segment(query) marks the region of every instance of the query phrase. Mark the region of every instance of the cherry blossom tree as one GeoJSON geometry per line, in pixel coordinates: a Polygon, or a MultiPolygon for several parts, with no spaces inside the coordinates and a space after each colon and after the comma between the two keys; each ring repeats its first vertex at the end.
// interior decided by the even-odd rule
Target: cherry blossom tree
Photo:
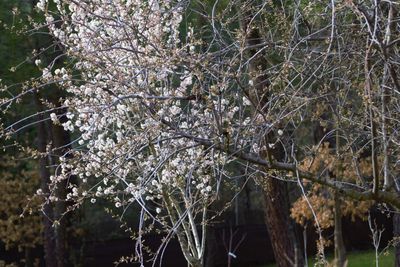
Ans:
{"type": "MultiPolygon", "coordinates": [[[[244,169],[247,177],[253,177],[264,188],[266,219],[278,266],[291,266],[302,263],[293,245],[294,235],[288,222],[288,183],[298,185],[309,208],[314,209],[307,199],[307,191],[315,184],[331,189],[339,203],[338,194],[358,201],[371,200],[400,209],[398,194],[398,80],[399,4],[393,1],[331,1],[327,4],[313,1],[276,2],[250,0],[246,1],[124,0],[52,0],[40,0],[37,6],[45,15],[47,27],[71,60],[65,67],[43,66],[39,59],[35,63],[43,70],[40,80],[29,83],[21,94],[37,90],[49,84],[56,84],[69,95],[61,100],[66,113],[53,112],[54,106],[48,105],[51,120],[75,136],[70,149],[60,157],[61,163],[51,179],[49,201],[57,201],[56,188],[61,182],[77,176],[79,183],[69,185],[70,192],[65,200],[75,203],[71,208],[77,207],[86,199],[107,198],[123,211],[131,205],[140,205],[142,221],[152,223],[177,236],[186,260],[193,266],[202,266],[209,206],[217,199],[221,181],[235,175],[234,169],[244,169]],[[330,161],[318,161],[318,169],[313,162],[320,158],[320,147],[329,147],[330,161]],[[361,163],[370,162],[371,170],[366,174],[359,171],[361,163]]],[[[2,107],[17,101],[19,94],[2,100],[2,107]]],[[[139,248],[136,260],[145,261],[139,248]]]]}
{"type": "MultiPolygon", "coordinates": [[[[213,200],[218,178],[223,170],[216,166],[223,166],[229,159],[212,147],[203,147],[195,141],[181,135],[188,129],[195,131],[197,136],[207,137],[204,126],[212,114],[199,103],[199,97],[185,95],[192,84],[193,75],[189,70],[189,66],[181,66],[181,57],[191,57],[194,53],[188,44],[181,45],[178,28],[182,18],[183,3],[131,2],[95,2],[91,3],[59,2],[57,8],[64,24],[60,28],[56,27],[57,21],[47,9],[47,3],[40,1],[37,6],[44,11],[52,33],[66,49],[66,54],[80,61],[73,67],[80,72],[78,79],[64,68],[51,71],[49,67],[43,68],[42,82],[56,82],[72,95],[63,102],[68,109],[67,121],[61,125],[72,133],[76,128],[82,134],[74,142],[77,148],[61,157],[60,172],[50,178],[54,182],[53,193],[59,182],[76,175],[81,181],[79,187],[70,185],[71,192],[65,200],[79,202],[89,196],[94,203],[97,197],[110,197],[117,207],[126,208],[134,202],[143,207],[143,215],[151,218],[170,231],[176,233],[185,258],[192,266],[201,266],[205,248],[207,207],[213,200]],[[89,180],[93,177],[100,178],[93,186],[89,180]],[[201,229],[197,229],[200,220],[201,229]]],[[[49,115],[55,124],[60,124],[59,117],[54,113],[49,115]]],[[[139,261],[144,261],[139,252],[139,261]]],[[[50,196],[55,202],[57,196],[50,196]]]]}

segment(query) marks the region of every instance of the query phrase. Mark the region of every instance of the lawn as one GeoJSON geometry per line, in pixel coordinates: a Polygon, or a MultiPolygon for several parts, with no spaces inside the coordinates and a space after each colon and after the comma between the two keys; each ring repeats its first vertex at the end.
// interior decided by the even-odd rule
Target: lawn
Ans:
{"type": "MultiPolygon", "coordinates": [[[[349,252],[348,255],[348,267],[375,267],[375,252],[371,250],[367,250],[369,251],[361,251],[349,252]]],[[[380,254],[379,261],[379,266],[382,267],[390,267],[394,266],[394,255],[393,250],[390,250],[389,253],[385,254],[380,254]]],[[[314,265],[315,261],[313,258],[309,258],[309,265],[310,267],[314,265]]],[[[276,267],[276,265],[274,264],[270,264],[268,265],[263,266],[265,267],[276,267]]],[[[334,256],[328,255],[328,260],[332,260],[334,256]]]]}

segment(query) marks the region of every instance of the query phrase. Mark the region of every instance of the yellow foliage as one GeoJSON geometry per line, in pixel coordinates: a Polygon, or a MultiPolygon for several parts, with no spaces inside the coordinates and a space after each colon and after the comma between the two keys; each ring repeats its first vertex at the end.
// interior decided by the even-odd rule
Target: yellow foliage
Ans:
{"type": "MultiPolygon", "coordinates": [[[[336,156],[335,150],[329,147],[329,143],[324,143],[317,148],[314,148],[315,152],[315,156],[305,158],[300,165],[300,169],[304,171],[309,171],[318,176],[323,172],[332,179],[337,179],[341,181],[349,181],[353,183],[359,181],[361,176],[362,178],[372,176],[372,166],[370,157],[360,159],[355,162],[351,153],[341,153],[340,157],[336,156]]],[[[307,196],[303,196],[293,203],[291,211],[291,216],[299,223],[304,225],[306,221],[311,220],[316,224],[310,205],[315,213],[316,218],[322,229],[325,229],[334,226],[334,202],[331,190],[325,189],[320,185],[313,184],[307,196]]],[[[372,205],[372,201],[358,201],[346,199],[341,202],[341,208],[343,216],[349,216],[354,220],[358,217],[364,219],[366,218],[366,214],[372,205]]]]}
{"type": "MultiPolygon", "coordinates": [[[[332,192],[323,188],[319,185],[313,185],[307,197],[303,196],[293,203],[291,210],[291,217],[300,224],[303,225],[308,221],[313,221],[316,225],[316,221],[312,212],[312,210],[315,212],[316,218],[321,228],[326,229],[334,226],[334,201],[332,192]],[[311,211],[310,204],[312,208],[311,211]]],[[[373,203],[372,201],[358,201],[346,199],[341,202],[341,210],[343,216],[350,216],[353,221],[357,218],[366,219],[367,213],[373,203]]]]}
{"type": "Polygon", "coordinates": [[[17,247],[21,250],[26,247],[34,247],[41,242],[41,216],[35,213],[22,215],[23,211],[27,208],[31,208],[39,203],[39,199],[34,198],[30,198],[38,187],[39,181],[37,170],[26,167],[9,157],[3,157],[0,160],[0,203],[2,203],[0,206],[0,240],[5,244],[6,248],[17,247]]]}

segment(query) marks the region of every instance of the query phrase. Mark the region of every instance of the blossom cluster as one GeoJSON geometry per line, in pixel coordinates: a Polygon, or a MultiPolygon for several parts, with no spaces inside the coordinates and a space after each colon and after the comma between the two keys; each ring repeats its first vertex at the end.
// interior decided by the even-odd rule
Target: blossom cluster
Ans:
{"type": "MultiPolygon", "coordinates": [[[[208,199],[216,185],[215,166],[226,160],[223,155],[214,149],[200,145],[181,133],[189,133],[197,138],[212,139],[216,132],[213,110],[217,109],[219,114],[225,113],[227,122],[237,113],[238,108],[228,112],[228,100],[221,97],[210,100],[211,106],[206,106],[200,101],[185,100],[187,96],[194,94],[196,78],[189,65],[184,65],[184,58],[196,56],[193,43],[180,41],[179,28],[183,14],[184,1],[134,1],[118,0],[113,2],[102,0],[80,2],[65,0],[55,2],[64,24],[57,24],[55,17],[47,8],[48,2],[44,0],[38,3],[37,7],[45,12],[50,31],[62,44],[68,56],[76,60],[74,66],[68,70],[43,68],[43,81],[53,80],[69,93],[63,104],[68,109],[62,127],[77,137],[73,144],[73,151],[61,159],[61,172],[51,178],[56,183],[73,175],[79,178],[79,185],[70,185],[71,190],[66,198],[77,200],[90,197],[93,203],[100,197],[110,198],[118,208],[134,202],[145,203],[149,201],[156,204],[158,214],[162,209],[164,196],[191,196],[194,205],[196,199],[208,199]],[[79,70],[79,76],[74,75],[79,70]]],[[[60,123],[59,116],[54,113],[49,116],[55,124],[60,123]]],[[[182,202],[182,197],[178,197],[178,202],[182,202]]]]}

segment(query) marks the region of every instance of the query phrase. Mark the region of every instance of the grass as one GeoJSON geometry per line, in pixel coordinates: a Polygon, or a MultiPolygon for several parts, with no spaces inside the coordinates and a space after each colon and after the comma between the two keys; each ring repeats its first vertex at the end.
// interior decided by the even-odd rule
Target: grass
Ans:
{"type": "MultiPolygon", "coordinates": [[[[348,253],[348,267],[375,267],[375,253],[372,249],[367,251],[354,251],[348,253]]],[[[389,250],[387,254],[380,254],[379,259],[379,267],[390,267],[394,266],[394,254],[393,250],[389,250]]],[[[315,259],[309,257],[308,264],[310,267],[314,266],[315,259]]],[[[329,261],[333,261],[333,256],[328,254],[327,259],[329,261]]],[[[263,267],[276,267],[275,264],[264,265],[263,267]]]]}

